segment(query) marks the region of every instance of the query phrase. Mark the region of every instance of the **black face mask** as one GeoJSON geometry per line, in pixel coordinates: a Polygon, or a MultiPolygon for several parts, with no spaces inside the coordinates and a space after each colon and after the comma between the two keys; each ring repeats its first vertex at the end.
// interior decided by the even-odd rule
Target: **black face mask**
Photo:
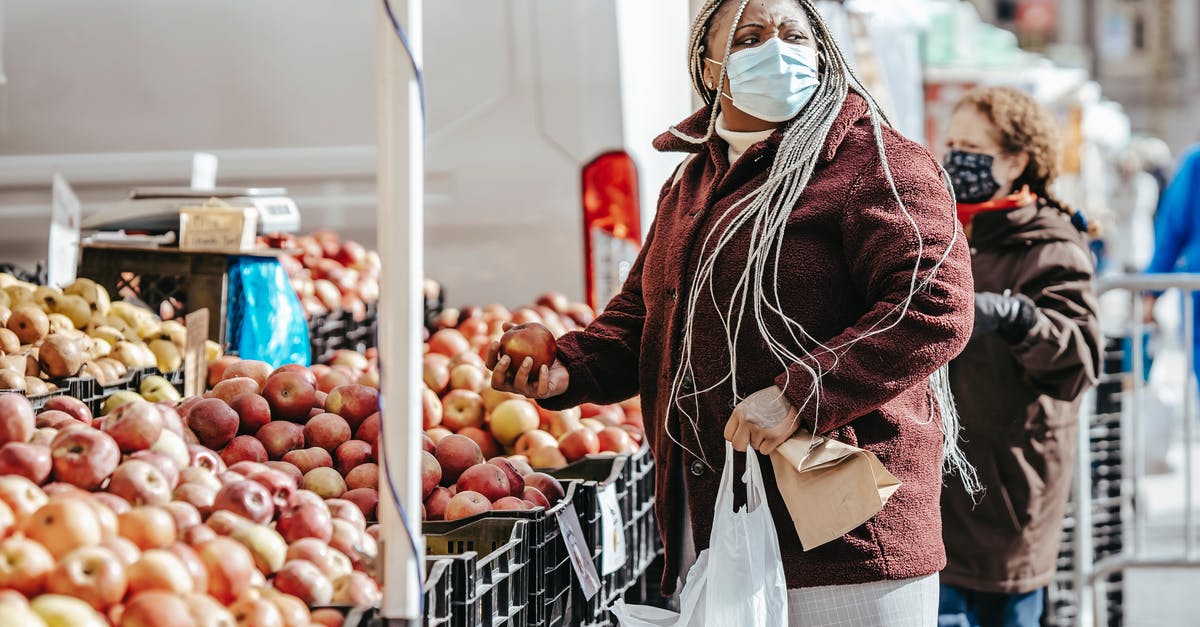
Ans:
{"type": "Polygon", "coordinates": [[[995,157],[985,154],[953,150],[946,156],[944,166],[951,178],[957,201],[961,203],[974,204],[990,200],[1000,188],[1000,184],[994,177],[992,168],[995,157]]]}

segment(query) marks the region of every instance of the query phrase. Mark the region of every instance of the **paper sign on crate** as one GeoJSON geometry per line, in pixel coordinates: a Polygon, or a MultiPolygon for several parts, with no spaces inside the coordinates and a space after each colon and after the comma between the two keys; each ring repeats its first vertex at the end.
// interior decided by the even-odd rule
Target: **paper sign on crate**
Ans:
{"type": "Polygon", "coordinates": [[[623,517],[617,497],[615,486],[610,484],[598,492],[598,499],[601,517],[602,546],[601,574],[606,575],[612,574],[625,565],[627,558],[623,517]]]}
{"type": "Polygon", "coordinates": [[[202,206],[180,208],[180,249],[194,251],[235,252],[252,250],[255,245],[257,229],[257,209],[249,207],[235,207],[214,198],[210,200],[202,206]]]}
{"type": "Polygon", "coordinates": [[[562,537],[582,592],[585,598],[590,600],[600,590],[600,580],[584,537],[577,512],[573,504],[567,504],[556,516],[562,537]]]}

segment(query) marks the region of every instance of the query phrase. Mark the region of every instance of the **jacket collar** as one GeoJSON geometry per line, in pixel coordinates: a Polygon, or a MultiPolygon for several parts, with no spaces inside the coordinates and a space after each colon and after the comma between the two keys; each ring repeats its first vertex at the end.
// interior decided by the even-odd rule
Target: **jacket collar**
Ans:
{"type": "MultiPolygon", "coordinates": [[[[833,159],[844,140],[854,126],[868,115],[866,99],[851,90],[827,136],[818,163],[823,164],[833,159]]],[[[653,143],[654,148],[661,152],[673,152],[700,153],[706,149],[706,144],[694,144],[677,137],[668,131],[657,137],[653,143]]],[[[701,137],[706,133],[714,104],[702,108],[678,124],[674,128],[687,135],[694,137],[701,137]]],[[[775,131],[766,141],[771,150],[777,149],[790,122],[775,131]]],[[[708,143],[720,142],[723,149],[724,141],[714,134],[708,143]]]]}
{"type": "Polygon", "coordinates": [[[991,211],[975,215],[971,224],[970,243],[973,248],[985,249],[1012,246],[1027,246],[1037,242],[1080,241],[1081,235],[1065,214],[1053,208],[1040,206],[1035,203],[1009,210],[991,211]]]}

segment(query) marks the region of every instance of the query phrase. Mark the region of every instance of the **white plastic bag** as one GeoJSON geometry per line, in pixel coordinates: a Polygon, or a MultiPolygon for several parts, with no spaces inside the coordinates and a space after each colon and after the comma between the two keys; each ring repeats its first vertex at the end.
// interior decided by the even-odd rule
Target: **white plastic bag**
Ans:
{"type": "Polygon", "coordinates": [[[727,442],[725,464],[717,497],[709,548],[700,553],[690,571],[680,597],[681,614],[652,607],[628,605],[619,600],[611,610],[622,627],[781,627],[787,625],[787,590],[776,530],[769,508],[757,455],[751,453],[746,456],[746,472],[743,479],[747,486],[747,507],[733,511],[734,466],[732,445],[727,442]]]}

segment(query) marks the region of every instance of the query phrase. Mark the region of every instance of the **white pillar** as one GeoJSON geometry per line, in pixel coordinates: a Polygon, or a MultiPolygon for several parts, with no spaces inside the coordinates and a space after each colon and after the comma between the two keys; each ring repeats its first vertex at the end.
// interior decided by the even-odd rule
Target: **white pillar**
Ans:
{"type": "MultiPolygon", "coordinates": [[[[420,362],[424,305],[422,296],[423,262],[424,141],[420,95],[411,62],[381,1],[376,16],[377,56],[378,204],[378,245],[382,260],[379,336],[384,426],[381,456],[391,481],[381,476],[379,512],[383,585],[382,617],[393,624],[419,624],[424,545],[420,530],[420,457],[421,411],[419,391],[422,383],[420,362]],[[412,529],[406,531],[393,498],[403,506],[412,529]],[[415,536],[416,556],[407,534],[415,536]]],[[[421,62],[421,0],[391,0],[393,13],[406,32],[418,66],[421,62]]]]}

